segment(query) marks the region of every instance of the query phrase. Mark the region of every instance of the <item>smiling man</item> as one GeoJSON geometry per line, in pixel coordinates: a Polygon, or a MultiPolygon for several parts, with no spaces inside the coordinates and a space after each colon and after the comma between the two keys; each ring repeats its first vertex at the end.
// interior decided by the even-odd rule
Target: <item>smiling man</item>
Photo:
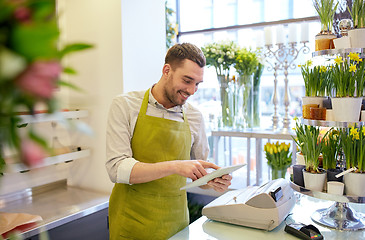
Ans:
{"type": "MultiPolygon", "coordinates": [[[[107,130],[107,160],[106,165],[111,181],[115,183],[109,202],[109,221],[110,239],[167,239],[187,226],[189,217],[187,207],[186,192],[179,189],[186,184],[186,178],[197,179],[207,174],[206,168],[220,168],[214,164],[206,161],[209,151],[202,113],[185,101],[197,91],[199,85],[203,80],[205,58],[201,50],[194,45],[187,43],[173,45],[167,53],[160,80],[146,91],[126,93],[115,97],[110,108],[107,130]]],[[[207,186],[221,192],[225,191],[231,183],[231,175],[225,175],[208,182],[207,186]]]]}

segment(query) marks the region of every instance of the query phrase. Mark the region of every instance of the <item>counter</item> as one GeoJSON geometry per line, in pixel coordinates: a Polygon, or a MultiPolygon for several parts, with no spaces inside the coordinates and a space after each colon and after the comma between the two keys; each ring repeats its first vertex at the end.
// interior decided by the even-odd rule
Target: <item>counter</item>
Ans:
{"type": "Polygon", "coordinates": [[[42,231],[49,230],[70,222],[76,220],[104,209],[108,208],[109,195],[105,193],[101,193],[74,187],[67,186],[65,181],[60,182],[34,189],[25,191],[17,194],[18,196],[11,201],[3,202],[0,211],[5,212],[10,212],[27,213],[41,216],[44,220],[38,224],[38,227],[32,228],[27,230],[22,233],[23,238],[32,237],[42,231]]]}
{"type": "MultiPolygon", "coordinates": [[[[203,216],[169,239],[172,240],[194,240],[198,239],[211,240],[237,240],[248,239],[295,240],[299,238],[297,238],[289,234],[284,231],[285,224],[284,222],[272,231],[267,231],[219,222],[210,220],[203,216]]],[[[326,208],[332,205],[333,201],[327,201],[296,193],[297,201],[290,215],[286,220],[286,222],[300,222],[306,224],[313,224],[318,228],[324,237],[324,239],[365,239],[365,230],[353,231],[342,231],[330,229],[314,223],[311,219],[311,214],[316,210],[322,208],[326,208]]],[[[358,212],[365,213],[365,204],[360,204],[350,203],[351,207],[358,212]]]]}

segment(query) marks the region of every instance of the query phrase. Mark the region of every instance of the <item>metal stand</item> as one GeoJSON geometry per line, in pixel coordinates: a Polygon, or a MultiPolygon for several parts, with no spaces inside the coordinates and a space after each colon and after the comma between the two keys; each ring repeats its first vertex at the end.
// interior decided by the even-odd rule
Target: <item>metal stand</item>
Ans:
{"type": "Polygon", "coordinates": [[[350,207],[348,203],[339,202],[335,202],[332,206],[326,209],[320,209],[314,212],[311,217],[313,221],[317,223],[333,229],[349,231],[364,229],[365,227],[364,214],[358,213],[350,207]]]}
{"type": "Polygon", "coordinates": [[[281,43],[277,44],[277,49],[275,50],[272,49],[273,45],[272,44],[264,46],[266,47],[263,53],[265,60],[269,65],[267,68],[268,71],[274,70],[274,91],[273,95],[274,113],[272,118],[274,130],[278,129],[278,119],[279,119],[277,111],[278,100],[277,93],[277,70],[284,70],[284,84],[285,82],[284,98],[285,114],[283,120],[283,127],[282,132],[289,132],[290,128],[289,108],[290,102],[288,80],[288,72],[289,68],[294,69],[297,67],[294,63],[298,56],[301,51],[305,54],[309,53],[310,49],[306,45],[309,41],[302,41],[303,46],[298,49],[296,48],[297,42],[291,42],[286,45],[281,43]]]}

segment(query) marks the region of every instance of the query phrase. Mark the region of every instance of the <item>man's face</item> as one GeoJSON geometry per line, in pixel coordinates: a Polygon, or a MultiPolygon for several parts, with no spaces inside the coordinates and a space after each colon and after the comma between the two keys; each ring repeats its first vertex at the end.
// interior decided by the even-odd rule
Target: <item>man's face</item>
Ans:
{"type": "Polygon", "coordinates": [[[164,87],[164,96],[168,102],[168,106],[164,106],[167,108],[173,107],[179,105],[183,105],[190,96],[194,94],[197,90],[199,85],[203,80],[204,69],[194,62],[186,59],[180,66],[173,69],[167,63],[167,67],[169,68],[167,75],[167,81],[164,87]]]}

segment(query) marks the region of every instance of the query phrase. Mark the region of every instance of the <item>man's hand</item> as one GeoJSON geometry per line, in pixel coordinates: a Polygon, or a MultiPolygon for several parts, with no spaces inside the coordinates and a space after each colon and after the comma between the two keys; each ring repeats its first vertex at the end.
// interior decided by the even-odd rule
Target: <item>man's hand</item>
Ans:
{"type": "Polygon", "coordinates": [[[224,175],[221,177],[216,178],[208,182],[207,185],[214,189],[214,190],[218,192],[222,192],[226,191],[231,184],[231,182],[232,176],[228,174],[226,175],[224,175]]]}
{"type": "Polygon", "coordinates": [[[206,168],[220,169],[219,168],[219,167],[213,163],[208,162],[203,160],[185,160],[183,161],[175,161],[174,165],[176,174],[186,177],[190,178],[194,181],[206,175],[207,173],[205,169],[206,168]]]}

